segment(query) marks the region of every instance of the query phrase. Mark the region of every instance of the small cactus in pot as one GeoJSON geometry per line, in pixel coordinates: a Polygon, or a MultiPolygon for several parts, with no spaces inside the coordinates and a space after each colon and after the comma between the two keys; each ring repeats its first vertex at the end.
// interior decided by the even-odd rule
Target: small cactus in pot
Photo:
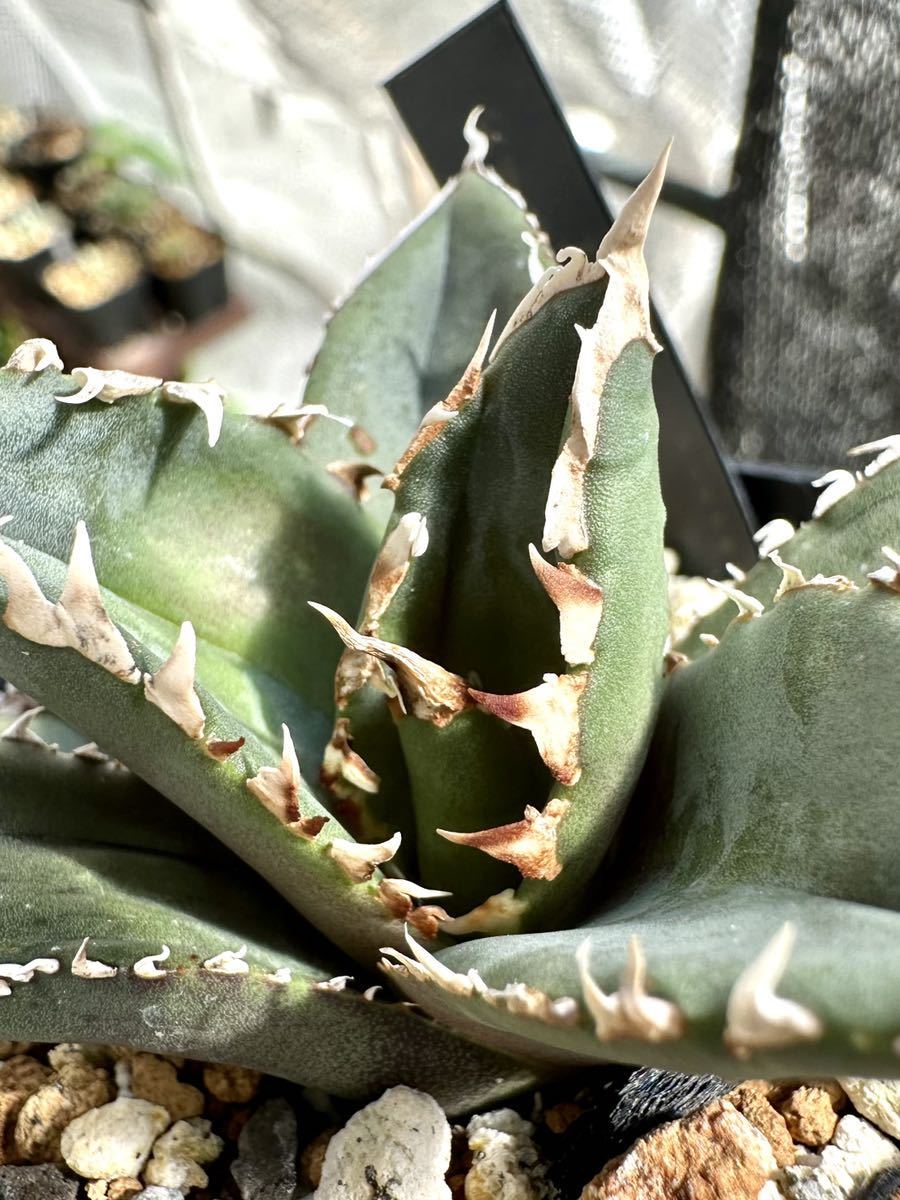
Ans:
{"type": "Polygon", "coordinates": [[[399,1082],[428,1089],[452,1112],[510,1094],[544,1071],[614,1059],[732,1075],[895,1074],[900,1041],[897,868],[896,692],[900,654],[900,445],[895,438],[862,449],[860,470],[833,472],[810,524],[762,532],[763,559],[743,578],[720,585],[726,603],[671,647],[652,381],[653,337],[643,245],[664,172],[665,155],[627,203],[593,259],[570,247],[553,258],[525,204],[474,153],[428,212],[377,264],[333,317],[301,401],[249,419],[224,409],[222,389],[78,367],[65,375],[51,345],[26,342],[0,375],[2,487],[0,671],[11,683],[0,755],[3,789],[2,1024],[9,1038],[114,1042],[261,1068],[353,1098],[399,1082]]]}

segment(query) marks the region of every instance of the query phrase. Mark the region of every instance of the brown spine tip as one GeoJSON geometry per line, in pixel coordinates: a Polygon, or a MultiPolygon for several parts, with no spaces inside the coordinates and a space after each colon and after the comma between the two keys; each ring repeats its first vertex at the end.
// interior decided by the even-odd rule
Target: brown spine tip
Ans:
{"type": "Polygon", "coordinates": [[[469,689],[469,693],[481,709],[509,723],[530,730],[542,759],[559,782],[568,786],[577,782],[581,773],[579,758],[580,740],[579,700],[588,682],[588,673],[561,675],[546,674],[543,683],[523,693],[507,695],[497,695],[469,689]]]}
{"type": "Polygon", "coordinates": [[[246,739],[242,736],[233,740],[210,740],[205,743],[205,749],[207,754],[214,759],[218,761],[223,761],[234,754],[244,746],[246,739]]]}
{"type": "Polygon", "coordinates": [[[564,563],[556,565],[549,564],[532,544],[528,546],[532,566],[546,593],[557,609],[560,617],[560,646],[565,661],[572,665],[594,662],[594,644],[602,615],[604,594],[601,586],[584,574],[574,564],[564,563]]]}
{"type": "Polygon", "coordinates": [[[283,748],[281,760],[276,767],[262,766],[256,776],[246,781],[246,786],[260,801],[293,834],[306,840],[313,840],[328,821],[328,817],[323,815],[303,816],[300,805],[301,776],[297,756],[288,727],[282,724],[283,748]]]}
{"type": "Polygon", "coordinates": [[[449,724],[457,715],[471,705],[465,680],[406,648],[374,637],[359,633],[336,612],[310,600],[309,605],[326,618],[349,650],[367,655],[388,664],[392,671],[391,681],[396,680],[405,711],[410,711],[419,719],[426,720],[439,727],[449,724]]]}
{"type": "Polygon", "coordinates": [[[480,850],[497,859],[511,864],[517,868],[524,877],[551,880],[558,876],[563,868],[557,857],[557,842],[559,826],[569,807],[569,801],[554,799],[549,802],[543,812],[526,805],[523,820],[491,829],[473,832],[456,832],[438,829],[436,833],[452,842],[480,850]]]}
{"type": "Polygon", "coordinates": [[[326,747],[320,774],[321,781],[331,792],[339,797],[354,796],[358,790],[371,794],[378,793],[380,780],[377,774],[371,770],[360,755],[352,749],[352,738],[350,732],[350,721],[346,718],[338,718],[330,741],[326,747]]]}
{"type": "Polygon", "coordinates": [[[346,487],[358,503],[362,504],[368,501],[371,496],[369,480],[374,476],[382,475],[381,471],[370,463],[363,461],[336,460],[326,464],[326,471],[334,477],[346,487]]]}

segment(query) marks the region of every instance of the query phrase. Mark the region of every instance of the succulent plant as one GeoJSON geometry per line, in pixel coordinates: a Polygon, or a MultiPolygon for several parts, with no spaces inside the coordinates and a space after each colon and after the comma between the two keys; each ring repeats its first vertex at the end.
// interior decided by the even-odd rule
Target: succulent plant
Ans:
{"type": "Polygon", "coordinates": [[[544,1070],[614,1059],[732,1075],[893,1074],[900,1049],[900,898],[896,688],[900,672],[900,560],[893,551],[900,525],[900,440],[871,445],[864,470],[833,473],[807,526],[762,530],[762,560],[743,578],[719,585],[737,605],[702,618],[678,648],[669,647],[660,487],[644,243],[666,156],[627,203],[593,259],[569,247],[553,261],[526,205],[472,151],[461,173],[334,314],[301,400],[254,419],[222,410],[222,389],[78,367],[66,376],[50,343],[26,342],[0,375],[3,606],[0,671],[10,681],[0,753],[2,858],[0,1026],[11,1039],[107,1041],[242,1063],[355,1097],[398,1081],[427,1088],[452,1111],[510,1093],[544,1070]],[[385,489],[363,502],[377,467],[385,489]]]}

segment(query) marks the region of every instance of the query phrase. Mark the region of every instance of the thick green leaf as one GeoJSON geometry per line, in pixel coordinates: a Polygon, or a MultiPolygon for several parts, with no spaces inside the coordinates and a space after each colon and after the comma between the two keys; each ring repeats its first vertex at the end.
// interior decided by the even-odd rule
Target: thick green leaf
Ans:
{"type": "MultiPolygon", "coordinates": [[[[424,215],[385,253],[331,319],[302,397],[305,404],[325,404],[331,412],[350,416],[375,439],[375,449],[363,455],[387,471],[403,451],[424,413],[449,393],[468,362],[493,309],[504,323],[530,285],[528,266],[529,251],[522,234],[534,239],[535,227],[519,202],[498,180],[472,168],[450,181],[424,215]]],[[[321,463],[348,458],[346,438],[340,429],[320,420],[305,437],[305,449],[321,463]]]]}
{"type": "MultiPolygon", "coordinates": [[[[900,934],[900,891],[896,861],[900,822],[896,776],[896,682],[900,675],[900,594],[869,585],[858,592],[812,586],[788,592],[761,617],[732,624],[713,654],[675,671],[667,687],[644,788],[621,832],[617,863],[610,862],[594,897],[600,911],[579,930],[488,939],[443,951],[439,961],[460,974],[473,968],[496,990],[518,980],[558,1000],[578,1000],[551,1020],[522,1016],[522,1005],[483,996],[461,979],[448,991],[400,974],[404,988],[442,1018],[457,1021],[473,1036],[511,1051],[542,1048],[549,1060],[567,1052],[589,1060],[611,1058],[732,1076],[896,1075],[900,1040],[900,961],[891,949],[900,934]],[[796,929],[796,944],[782,981],[777,972],[763,980],[778,994],[806,1007],[823,1025],[821,1036],[784,1035],[762,1021],[762,1041],[747,1057],[735,1057],[724,1040],[730,989],[787,921],[796,929]],[[649,994],[677,1004],[685,1027],[679,1037],[597,1039],[582,996],[575,950],[589,937],[591,972],[608,996],[619,988],[631,937],[637,937],[646,956],[649,994]]],[[[775,1012],[761,984],[760,1012],[775,1012]]]]}
{"type": "Polygon", "coordinates": [[[12,984],[12,994],[1,998],[3,1032],[21,1040],[104,1042],[249,1066],[347,1097],[366,1097],[398,1082],[429,1090],[452,1112],[498,1100],[528,1083],[529,1073],[516,1063],[467,1044],[401,1005],[365,1000],[359,991],[327,991],[319,984],[355,971],[242,863],[164,799],[120,766],[86,762],[35,744],[0,740],[0,888],[4,897],[0,921],[4,960],[22,963],[51,956],[61,962],[59,973],[12,984]],[[89,937],[88,958],[119,968],[115,978],[77,978],[68,967],[84,937],[89,937]],[[207,958],[245,946],[248,975],[224,977],[202,969],[207,958]],[[158,968],[171,973],[160,979],[137,978],[132,966],[146,955],[158,955],[165,944],[172,953],[158,968]],[[264,977],[286,967],[291,981],[281,986],[264,977]]]}
{"type": "MultiPolygon", "coordinates": [[[[0,630],[0,673],[118,759],[197,820],[268,880],[300,911],[337,944],[362,959],[370,959],[380,945],[397,941],[397,925],[376,897],[372,884],[353,884],[326,851],[331,838],[346,835],[333,818],[314,840],[296,836],[246,788],[262,767],[273,765],[273,752],[199,681],[197,692],[206,720],[204,737],[192,737],[146,698],[142,684],[126,682],[73,649],[38,644],[1,625],[0,630]],[[242,737],[245,743],[222,762],[206,753],[209,739],[229,742],[242,737]]],[[[156,617],[104,590],[101,597],[107,613],[125,636],[132,655],[144,672],[155,673],[171,649],[156,617]]],[[[45,596],[55,600],[62,590],[66,567],[59,561],[19,542],[8,542],[29,566],[45,596]]],[[[303,816],[329,816],[301,780],[297,799],[303,816]]]]}
{"type": "MultiPolygon", "coordinates": [[[[388,471],[403,452],[425,412],[448,395],[465,368],[494,309],[501,328],[531,284],[528,259],[535,254],[541,266],[551,261],[545,246],[535,244],[535,226],[520,202],[494,174],[472,167],[448,183],[432,205],[379,260],[333,316],[307,382],[303,404],[324,404],[332,413],[349,416],[374,438],[374,448],[358,447],[356,455],[388,471]]],[[[342,784],[339,811],[358,835],[370,839],[401,829],[405,838],[401,856],[405,869],[415,871],[415,826],[405,768],[396,735],[381,699],[360,694],[350,699],[342,716],[351,722],[355,749],[383,782],[375,796],[342,784]]],[[[310,427],[303,440],[304,452],[323,464],[353,457],[342,428],[322,419],[310,427]]],[[[368,503],[366,513],[381,530],[390,514],[390,500],[384,492],[368,503]]],[[[353,619],[357,612],[316,599],[353,619]]]]}
{"type": "MultiPolygon", "coordinates": [[[[662,176],[662,161],[633,197],[591,263],[577,249],[525,297],[485,368],[483,342],[447,401],[430,415],[387,482],[397,493],[397,510],[373,574],[359,629],[383,644],[351,645],[351,656],[369,650],[403,675],[404,667],[390,645],[407,648],[455,676],[445,684],[455,694],[439,713],[416,701],[416,688],[407,682],[398,727],[408,770],[416,822],[419,876],[425,885],[453,891],[449,905],[471,908],[526,876],[515,917],[522,925],[550,927],[580,912],[585,887],[608,849],[644,760],[661,685],[666,612],[656,414],[650,380],[655,344],[650,330],[643,242],[662,176]],[[529,549],[529,545],[560,554],[562,565],[529,549]],[[423,534],[412,547],[402,536],[415,528],[423,534]],[[570,642],[568,620],[582,632],[570,642]]],[[[366,713],[356,713],[346,710],[364,755],[366,713]]]]}
{"type": "MultiPolygon", "coordinates": [[[[869,573],[881,567],[883,560],[881,549],[886,544],[896,548],[900,540],[900,465],[890,465],[869,478],[863,478],[852,491],[817,518],[801,525],[794,537],[780,547],[779,552],[784,561],[799,568],[806,576],[842,574],[863,586],[869,573]]],[[[721,635],[735,615],[734,605],[726,603],[698,622],[678,648],[693,658],[706,654],[708,648],[700,639],[701,634],[721,635]]],[[[753,566],[740,586],[741,590],[769,605],[781,580],[780,570],[765,558],[753,566]]]]}
{"type": "Polygon", "coordinates": [[[50,368],[36,376],[0,370],[0,514],[13,514],[8,533],[47,555],[67,560],[76,520],[86,521],[99,577],[108,588],[150,614],[167,642],[183,620],[191,620],[198,634],[201,675],[263,740],[280,743],[280,722],[290,724],[302,755],[316,763],[330,728],[333,671],[338,656],[333,639],[303,601],[329,594],[334,605],[356,607],[373,554],[372,534],[354,502],[335,481],[305,458],[280,432],[255,421],[226,417],[218,445],[209,448],[205,423],[199,411],[149,396],[124,398],[111,405],[95,401],[79,407],[58,403],[53,396],[73,394],[79,385],[50,368]]]}

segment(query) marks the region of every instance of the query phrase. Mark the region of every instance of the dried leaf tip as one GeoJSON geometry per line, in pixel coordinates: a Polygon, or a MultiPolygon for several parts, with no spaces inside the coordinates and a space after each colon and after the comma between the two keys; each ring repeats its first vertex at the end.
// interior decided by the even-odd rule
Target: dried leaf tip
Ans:
{"type": "Polygon", "coordinates": [[[47,338],[33,338],[25,341],[14,350],[5,364],[5,369],[18,371],[24,373],[39,373],[51,367],[63,372],[64,367],[56,345],[47,338]]]}
{"type": "Polygon", "coordinates": [[[60,962],[54,958],[36,958],[24,964],[18,964],[12,963],[0,964],[0,978],[14,982],[26,983],[31,981],[36,973],[51,975],[56,974],[60,968],[60,962]]]}
{"type": "Polygon", "coordinates": [[[196,664],[196,636],[191,622],[186,621],[181,626],[177,640],[169,657],[153,675],[143,674],[145,697],[168,716],[192,739],[199,739],[204,735],[205,715],[194,687],[196,664]]]}
{"type": "Polygon", "coordinates": [[[572,564],[562,563],[555,566],[547,562],[532,543],[528,546],[532,566],[545,591],[559,612],[560,620],[560,643],[563,657],[568,664],[586,664],[594,661],[594,645],[603,609],[603,588],[572,564]]]}
{"type": "Polygon", "coordinates": [[[163,943],[160,954],[148,955],[138,960],[133,967],[134,974],[139,978],[147,980],[156,980],[167,977],[168,972],[157,965],[168,960],[170,956],[170,948],[163,943]]]}
{"type": "Polygon", "coordinates": [[[364,844],[338,838],[333,839],[327,847],[327,852],[338,864],[349,879],[355,883],[361,883],[370,879],[378,866],[390,860],[396,855],[402,840],[400,832],[396,832],[390,839],[378,844],[364,844]]]}
{"type": "Polygon", "coordinates": [[[330,623],[347,648],[387,663],[395,673],[400,695],[406,709],[420,719],[427,720],[439,727],[449,724],[459,713],[471,705],[469,693],[464,680],[408,649],[380,639],[359,633],[337,613],[323,605],[310,601],[310,606],[323,615],[330,623]]]}
{"type": "MultiPolygon", "coordinates": [[[[285,430],[293,444],[300,445],[314,422],[319,418],[328,419],[348,429],[348,435],[354,441],[354,432],[360,429],[351,418],[332,413],[324,404],[306,404],[291,406],[280,404],[269,412],[256,418],[285,430]]],[[[367,453],[375,447],[361,449],[361,453],[367,453]]]]}
{"type": "Polygon", "coordinates": [[[303,817],[300,807],[301,774],[295,748],[287,724],[282,724],[283,744],[281,760],[276,767],[262,766],[256,776],[247,780],[246,786],[280,822],[294,834],[307,840],[313,840],[328,821],[327,815],[303,817]]]}
{"type": "Polygon", "coordinates": [[[603,261],[617,255],[637,251],[642,252],[649,229],[651,219],[661,192],[673,141],[671,138],[651,170],[624,204],[612,226],[601,242],[597,254],[597,260],[603,261]]]}
{"type": "Polygon", "coordinates": [[[85,937],[73,958],[71,965],[71,974],[79,978],[92,979],[114,978],[118,972],[118,968],[98,961],[89,959],[87,955],[87,948],[91,938],[85,937]]]}
{"type": "Polygon", "coordinates": [[[596,1037],[602,1041],[629,1038],[650,1042],[673,1040],[681,1037],[684,1031],[684,1017],[677,1005],[669,1001],[649,995],[646,990],[646,960],[639,940],[633,936],[629,942],[627,960],[618,990],[610,994],[604,993],[592,976],[590,970],[590,938],[581,943],[576,952],[576,958],[584,1001],[594,1021],[596,1037]]]}
{"type": "Polygon", "coordinates": [[[221,433],[224,417],[224,389],[215,381],[211,379],[204,382],[190,382],[168,381],[162,384],[163,397],[171,402],[196,405],[203,413],[206,419],[208,435],[208,445],[213,448],[217,443],[221,433]]]}
{"type": "Polygon", "coordinates": [[[570,559],[589,547],[584,495],[585,475],[595,450],[602,399],[610,371],[628,345],[641,340],[653,355],[660,349],[650,326],[649,283],[643,248],[652,213],[661,188],[669,150],[665,151],[652,171],[631,196],[597,250],[597,269],[610,278],[596,322],[589,330],[575,325],[581,341],[570,402],[569,434],[553,467],[546,505],[542,547],[546,553],[557,548],[563,559],[570,559]]]}
{"type": "Polygon", "coordinates": [[[380,880],[378,893],[380,899],[392,916],[413,926],[420,935],[430,939],[436,936],[443,923],[449,919],[449,914],[442,908],[436,905],[423,904],[416,908],[414,901],[444,898],[452,894],[448,892],[426,888],[412,881],[385,877],[380,880]]]}
{"type": "Polygon", "coordinates": [[[241,736],[235,739],[227,740],[218,740],[212,739],[207,741],[204,746],[205,752],[216,761],[221,762],[233,755],[245,745],[245,738],[241,736]]]}
{"type": "Polygon", "coordinates": [[[271,984],[278,986],[288,986],[292,981],[292,973],[289,967],[281,967],[275,971],[264,975],[264,979],[271,984]]]}
{"type": "Polygon", "coordinates": [[[481,933],[494,935],[512,933],[519,930],[522,916],[528,907],[527,902],[517,898],[513,888],[508,888],[492,896],[469,912],[457,918],[448,918],[441,923],[441,931],[457,936],[481,933]]]}
{"type": "Polygon", "coordinates": [[[68,636],[68,644],[99,665],[129,683],[137,683],[141,676],[122,635],[109,618],[104,607],[94,566],[89,536],[84,521],[80,520],[76,523],[75,535],[68,569],[62,593],[56,607],[65,618],[68,636]]]}
{"type": "Polygon", "coordinates": [[[868,479],[872,478],[885,468],[900,460],[900,434],[894,434],[878,440],[853,447],[847,452],[851,456],[858,456],[868,454],[876,454],[875,459],[863,468],[863,476],[868,479]]]}
{"type": "Polygon", "coordinates": [[[557,855],[557,843],[559,827],[571,803],[561,799],[551,799],[542,812],[531,806],[526,806],[523,820],[506,825],[476,832],[459,832],[437,829],[439,835],[452,842],[480,850],[497,859],[511,864],[517,868],[524,877],[551,880],[560,874],[562,867],[557,855]]]}
{"type": "Polygon", "coordinates": [[[429,540],[427,518],[419,512],[411,511],[402,516],[385,539],[374,563],[366,595],[363,628],[367,634],[374,634],[377,630],[379,622],[405,579],[412,559],[422,556],[427,549],[429,540]]]}
{"type": "Polygon", "coordinates": [[[788,920],[736,980],[730,992],[726,1012],[725,1044],[738,1059],[747,1059],[757,1049],[775,1049],[798,1042],[818,1039],[823,1034],[823,1023],[812,1011],[796,1002],[778,996],[775,990],[787,968],[796,938],[796,927],[788,920]]]}
{"type": "Polygon", "coordinates": [[[580,726],[578,703],[589,679],[588,672],[566,675],[545,674],[543,683],[525,692],[511,695],[496,695],[469,688],[470,695],[481,709],[509,723],[529,730],[545,763],[559,782],[565,785],[573,785],[580,777],[580,726]]]}
{"type": "Polygon", "coordinates": [[[484,167],[490,147],[490,139],[487,133],[478,128],[478,123],[484,112],[484,105],[478,105],[469,112],[463,128],[463,136],[468,148],[463,163],[463,169],[473,169],[478,170],[484,167]]]}
{"type": "Polygon", "coordinates": [[[203,969],[212,974],[228,976],[245,976],[249,974],[249,965],[245,960],[247,945],[241,945],[237,951],[224,951],[204,961],[202,965],[203,969]]]}
{"type": "Polygon", "coordinates": [[[780,517],[764,524],[753,536],[753,540],[757,544],[759,559],[767,558],[774,550],[778,550],[794,536],[796,531],[791,522],[780,517]]]}
{"type": "Polygon", "coordinates": [[[365,504],[371,497],[371,490],[368,482],[372,477],[383,475],[382,471],[370,463],[363,460],[356,461],[346,460],[336,460],[326,464],[326,471],[344,485],[359,504],[365,504]]]}
{"type": "MultiPolygon", "coordinates": [[[[452,994],[467,996],[486,991],[486,986],[476,971],[470,970],[465,976],[453,971],[412,938],[408,928],[405,928],[405,939],[412,958],[391,947],[382,948],[381,952],[387,959],[395,961],[414,978],[422,982],[433,983],[452,994]]],[[[382,961],[382,966],[390,968],[394,963],[382,961]]]]}
{"type": "Polygon", "coordinates": [[[8,544],[0,542],[0,573],[7,585],[7,603],[2,619],[7,627],[29,640],[43,645],[72,648],[126,682],[138,683],[140,673],[120,632],[110,620],[105,610],[93,565],[89,538],[84,523],[79,520],[63,590],[56,605],[46,599],[26,562],[8,544]]]}
{"type": "Polygon", "coordinates": [[[369,794],[376,794],[380,787],[380,778],[353,749],[349,719],[342,717],[337,719],[332,736],[324,752],[321,771],[321,782],[340,798],[352,794],[352,789],[358,789],[369,794]]]}
{"type": "Polygon", "coordinates": [[[900,553],[888,546],[883,546],[880,551],[886,560],[886,565],[868,574],[868,578],[874,585],[896,593],[900,593],[900,553]]]}
{"type": "Polygon", "coordinates": [[[38,705],[19,714],[0,734],[0,740],[21,741],[42,747],[46,749],[51,749],[47,742],[30,728],[31,722],[45,710],[44,706],[38,705]]]}
{"type": "Polygon", "coordinates": [[[111,404],[122,398],[149,394],[163,385],[163,379],[139,375],[116,369],[106,370],[90,367],[74,367],[71,372],[72,379],[82,384],[77,392],[66,395],[56,395],[55,399],[60,403],[77,405],[96,399],[111,404]]]}
{"type": "Polygon", "coordinates": [[[811,483],[813,487],[825,489],[818,497],[812,513],[814,519],[822,516],[840,500],[848,495],[856,488],[858,480],[856,474],[843,469],[837,469],[828,472],[811,483]]]}
{"type": "Polygon", "coordinates": [[[773,550],[768,556],[774,565],[781,571],[782,577],[772,601],[778,603],[787,593],[812,588],[826,588],[836,591],[856,590],[856,585],[847,577],[839,575],[827,577],[819,574],[808,580],[800,569],[783,561],[777,550],[773,550]]]}
{"type": "Polygon", "coordinates": [[[737,621],[749,620],[760,616],[764,611],[764,605],[756,598],[742,591],[726,581],[720,581],[709,578],[706,583],[719,590],[735,603],[738,609],[738,615],[733,619],[737,621]]]}

